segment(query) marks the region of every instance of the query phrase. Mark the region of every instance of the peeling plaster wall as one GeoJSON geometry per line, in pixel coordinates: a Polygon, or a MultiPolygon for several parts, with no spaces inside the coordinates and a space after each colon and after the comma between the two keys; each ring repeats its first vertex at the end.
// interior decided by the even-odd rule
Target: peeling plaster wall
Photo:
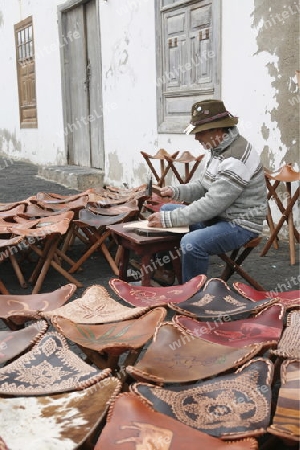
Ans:
{"type": "MultiPolygon", "coordinates": [[[[275,61],[270,60],[266,66],[271,82],[277,107],[269,108],[268,113],[271,123],[277,125],[280,138],[279,146],[272,148],[268,143],[270,136],[266,136],[266,142],[262,156],[263,160],[271,169],[275,169],[285,163],[291,162],[299,167],[299,113],[300,95],[295,76],[295,71],[299,69],[299,49],[296,38],[299,34],[299,28],[300,4],[292,0],[288,0],[282,3],[280,2],[255,0],[253,16],[253,28],[257,30],[257,50],[255,58],[266,52],[277,57],[275,61]]],[[[265,122],[263,126],[267,128],[265,122]]]]}
{"type": "Polygon", "coordinates": [[[295,72],[299,67],[299,45],[296,39],[299,34],[299,6],[292,0],[288,0],[284,2],[275,2],[271,0],[247,0],[243,2],[236,0],[223,0],[222,49],[222,96],[228,107],[242,119],[248,125],[246,130],[240,129],[253,143],[261,155],[264,165],[272,170],[287,162],[295,163],[295,168],[299,167],[299,106],[300,102],[299,89],[296,84],[295,72]]]}
{"type": "Polygon", "coordinates": [[[39,164],[62,164],[66,162],[64,138],[62,133],[63,127],[61,88],[60,56],[59,49],[57,23],[57,5],[60,1],[42,3],[38,0],[0,0],[0,51],[1,65],[6,68],[0,72],[0,92],[2,107],[0,111],[0,152],[15,159],[27,160],[39,164]],[[38,119],[38,129],[20,129],[17,77],[16,68],[14,30],[14,24],[32,15],[33,20],[36,60],[36,88],[38,119]]]}
{"type": "MultiPolygon", "coordinates": [[[[299,28],[300,6],[293,0],[287,0],[283,2],[268,0],[223,0],[222,27],[222,97],[231,112],[239,116],[240,120],[240,130],[252,143],[260,154],[264,165],[272,171],[287,163],[292,163],[295,169],[299,171],[299,116],[300,94],[299,88],[296,83],[295,71],[299,69],[299,28]]],[[[276,222],[280,216],[278,209],[275,204],[271,204],[273,217],[276,222]]],[[[299,208],[295,207],[294,221],[300,226],[299,208]]],[[[292,190],[296,189],[295,182],[292,190]]],[[[285,194],[282,188],[281,193],[285,194]]]]}

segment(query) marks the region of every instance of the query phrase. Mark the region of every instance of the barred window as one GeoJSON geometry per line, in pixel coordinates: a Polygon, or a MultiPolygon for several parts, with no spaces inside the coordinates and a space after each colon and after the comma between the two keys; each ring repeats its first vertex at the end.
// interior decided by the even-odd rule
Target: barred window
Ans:
{"type": "Polygon", "coordinates": [[[19,103],[20,119],[20,124],[21,128],[37,128],[36,86],[34,48],[34,43],[32,15],[14,26],[16,47],[17,74],[18,82],[19,103]]]}

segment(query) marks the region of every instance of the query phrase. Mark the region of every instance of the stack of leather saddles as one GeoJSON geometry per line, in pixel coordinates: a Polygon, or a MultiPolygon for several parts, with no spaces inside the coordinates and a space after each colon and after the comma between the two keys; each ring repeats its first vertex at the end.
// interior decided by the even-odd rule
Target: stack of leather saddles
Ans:
{"type": "MultiPolygon", "coordinates": [[[[116,249],[110,250],[114,243],[110,232],[106,226],[138,219],[145,200],[151,198],[151,184],[147,183],[136,188],[116,188],[110,187],[95,189],[91,189],[72,195],[64,196],[54,193],[40,192],[22,201],[14,203],[0,203],[0,243],[1,255],[0,262],[9,262],[12,266],[20,286],[24,288],[33,285],[32,294],[39,294],[50,267],[54,268],[66,281],[74,284],[78,287],[82,287],[82,283],[76,279],[75,274],[95,251],[101,251],[115,274],[118,275],[118,262],[115,258],[116,249]],[[75,261],[71,258],[69,251],[76,240],[83,242],[83,250],[79,260],[75,261]],[[28,279],[24,275],[23,265],[28,259],[37,261],[34,269],[28,279]]],[[[0,281],[0,293],[8,294],[10,290],[2,270],[0,281]]]]}
{"type": "Polygon", "coordinates": [[[154,449],[171,450],[210,448],[217,450],[250,450],[298,445],[299,439],[299,291],[292,291],[272,296],[267,292],[259,292],[242,283],[234,283],[232,288],[219,278],[206,279],[202,274],[182,285],[160,287],[132,285],[117,278],[110,279],[111,293],[101,285],[90,286],[76,299],[76,286],[70,283],[48,294],[16,295],[1,295],[0,318],[6,322],[8,329],[0,333],[0,435],[3,448],[18,450],[25,446],[36,450],[49,449],[141,450],[154,449]]]}

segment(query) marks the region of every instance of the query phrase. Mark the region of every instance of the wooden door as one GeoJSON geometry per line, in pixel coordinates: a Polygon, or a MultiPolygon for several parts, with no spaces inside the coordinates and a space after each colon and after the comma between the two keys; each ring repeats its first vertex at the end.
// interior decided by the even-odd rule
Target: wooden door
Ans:
{"type": "Polygon", "coordinates": [[[97,4],[95,0],[81,3],[75,2],[74,6],[62,10],[61,21],[61,40],[63,71],[64,101],[64,131],[68,153],[68,164],[103,169],[104,165],[103,130],[101,83],[100,37],[97,4]]]}

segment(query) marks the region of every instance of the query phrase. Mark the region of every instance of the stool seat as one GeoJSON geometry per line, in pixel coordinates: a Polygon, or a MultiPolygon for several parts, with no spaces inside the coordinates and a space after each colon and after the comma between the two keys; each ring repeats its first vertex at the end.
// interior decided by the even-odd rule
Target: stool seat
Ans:
{"type": "Polygon", "coordinates": [[[252,250],[258,246],[262,239],[262,237],[257,237],[252,239],[246,243],[241,247],[236,249],[231,252],[230,256],[224,253],[218,255],[226,264],[226,265],[220,277],[222,280],[226,281],[236,272],[243,278],[259,291],[263,291],[264,289],[262,285],[261,285],[248,274],[246,272],[241,266],[252,250]]]}
{"type": "Polygon", "coordinates": [[[199,165],[205,154],[198,155],[200,156],[195,157],[189,152],[185,150],[178,158],[172,159],[167,156],[165,157],[169,164],[175,176],[180,184],[186,184],[190,181],[199,165]],[[184,163],[184,178],[182,178],[173,163],[184,163]],[[193,163],[192,167],[189,166],[193,163]]]}
{"type": "Polygon", "coordinates": [[[188,163],[190,163],[196,161],[197,158],[192,155],[189,151],[184,151],[179,157],[175,159],[175,162],[188,163]]]}
{"type": "Polygon", "coordinates": [[[300,181],[300,172],[295,171],[290,164],[288,164],[273,172],[271,172],[265,169],[265,175],[269,178],[275,180],[286,182],[300,181]]]}

